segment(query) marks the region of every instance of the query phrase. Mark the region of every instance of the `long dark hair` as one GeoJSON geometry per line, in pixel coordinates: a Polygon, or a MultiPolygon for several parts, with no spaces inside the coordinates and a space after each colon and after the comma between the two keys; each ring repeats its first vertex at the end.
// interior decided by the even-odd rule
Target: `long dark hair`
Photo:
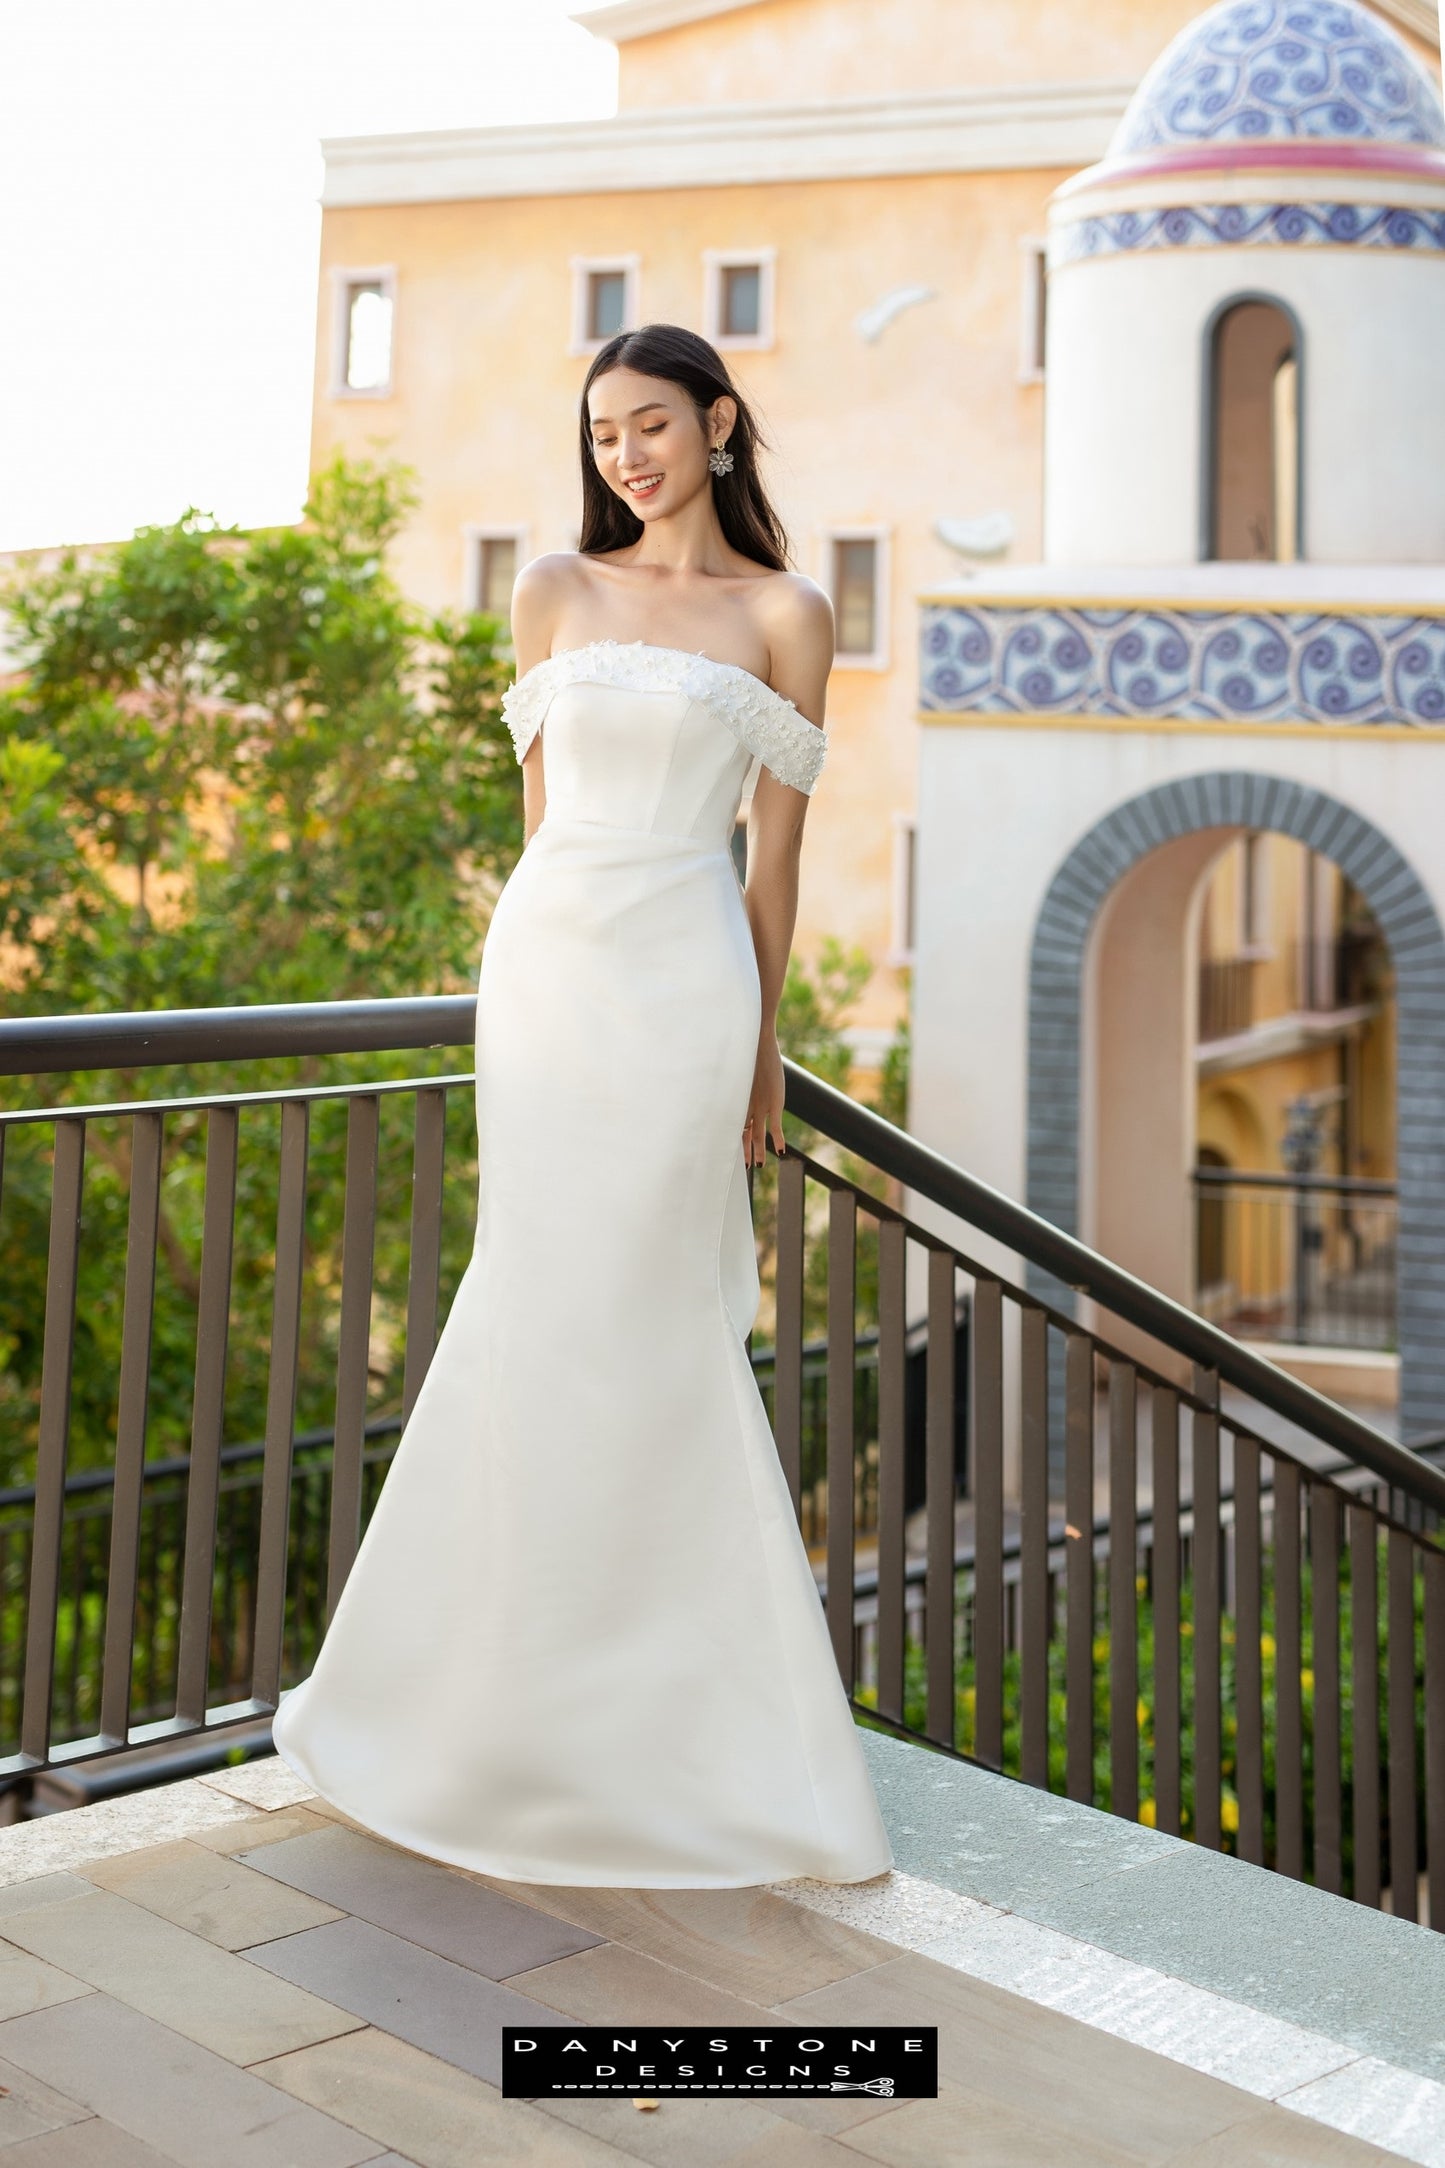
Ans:
{"type": "Polygon", "coordinates": [[[737,418],[726,445],[734,460],[730,474],[713,478],[713,500],[726,541],[741,554],[776,571],[788,569],[788,538],[760,480],[757,455],[763,440],[751,410],[731,378],[724,360],[709,342],[684,327],[658,323],[615,335],[595,354],[582,389],[579,420],[583,513],[579,547],[582,553],[607,553],[624,547],[641,537],[644,523],[603,480],[595,464],[587,397],[596,378],[619,365],[676,385],[690,396],[700,417],[724,394],[737,402],[737,418]]]}

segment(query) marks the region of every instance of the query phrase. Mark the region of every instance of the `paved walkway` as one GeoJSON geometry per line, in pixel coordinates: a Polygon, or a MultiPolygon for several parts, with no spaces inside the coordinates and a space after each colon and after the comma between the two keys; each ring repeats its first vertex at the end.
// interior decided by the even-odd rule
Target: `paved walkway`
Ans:
{"type": "Polygon", "coordinates": [[[475,2168],[480,2161],[574,2168],[632,2159],[671,2168],[946,2168],[1134,2168],[1352,2168],[1402,2158],[1445,2168],[1445,1939],[1215,1858],[870,1732],[863,1734],[898,1857],[894,1876],[848,1889],[798,1882],[740,1891],[599,1891],[515,1885],[460,1873],[375,1839],[304,1788],[276,1759],[0,1830],[0,2158],[6,2168],[475,2168]],[[523,2102],[497,2090],[500,2024],[590,2022],[866,2021],[937,2024],[941,2075],[938,2101],[523,2102]]]}

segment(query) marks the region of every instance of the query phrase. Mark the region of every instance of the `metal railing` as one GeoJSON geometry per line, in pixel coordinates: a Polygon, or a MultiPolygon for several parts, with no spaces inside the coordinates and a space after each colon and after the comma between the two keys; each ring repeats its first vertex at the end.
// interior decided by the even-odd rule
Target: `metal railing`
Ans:
{"type": "Polygon", "coordinates": [[[1198,973],[1197,1037],[1202,1044],[1233,1036],[1249,1029],[1254,1020],[1254,960],[1246,957],[1201,960],[1198,973]]]}
{"type": "MultiPolygon", "coordinates": [[[[104,1594],[116,1523],[116,1470],[103,1466],[66,1475],[60,1586],[74,1605],[58,1645],[52,1716],[56,1742],[83,1740],[95,1731],[105,1640],[104,1594]]],[[[137,1548],[130,1721],[132,1738],[171,1717],[187,1521],[189,1455],[157,1453],[144,1462],[137,1548]]],[[[222,1705],[249,1694],[259,1535],[265,1480],[265,1443],[250,1441],[221,1448],[211,1630],[210,1695],[222,1705]]],[[[295,1435],[288,1544],[288,1612],[282,1669],[287,1680],[305,1675],[324,1628],[335,1434],[324,1427],[295,1435]]],[[[32,1483],[0,1488],[0,1740],[18,1737],[27,1591],[30,1583],[38,1486],[32,1483]]],[[[827,1411],[826,1343],[812,1342],[804,1348],[800,1520],[806,1546],[816,1551],[826,1531],[827,1411]]],[[[399,1413],[366,1421],[361,1476],[361,1526],[366,1527],[404,1427],[399,1413]]],[[[856,1425],[859,1440],[877,1441],[877,1333],[860,1335],[855,1359],[856,1425]]],[[[877,1533],[877,1444],[868,1444],[857,1455],[854,1524],[862,1539],[877,1533]]],[[[751,1358],[765,1405],[772,1410],[775,1351],[754,1348],[751,1358]]],[[[908,1442],[911,1508],[922,1505],[917,1428],[908,1442]]]]}
{"type": "Polygon", "coordinates": [[[1298,1344],[1382,1351],[1396,1348],[1396,1268],[1398,1197],[1394,1182],[1360,1177],[1250,1173],[1206,1166],[1193,1171],[1198,1309],[1233,1335],[1298,1344]]]}
{"type": "MultiPolygon", "coordinates": [[[[786,1065],[788,1107],[824,1141],[769,1162],[761,1208],[774,1434],[796,1508],[803,1494],[807,1382],[821,1338],[826,1466],[819,1506],[826,1559],[825,1614],[841,1677],[865,1719],[1160,1829],[1445,1928],[1445,1473],[791,1063],[786,1065]],[[1002,1249],[1089,1299],[1088,1323],[1014,1285],[1002,1249]],[[909,1359],[922,1392],[923,1506],[908,1510],[909,1359]],[[877,1530],[859,1532],[859,1461],[873,1448],[877,1530]],[[959,1328],[966,1314],[967,1482],[959,1486],[959,1328]],[[1151,1364],[1102,1327],[1104,1312],[1161,1350],[1151,1364]],[[899,1207],[905,1194],[936,1216],[930,1227],[899,1207]],[[1061,1495],[1050,1499],[1051,1446],[1062,1461],[1061,1495]],[[859,1393],[860,1340],[877,1385],[859,1393]]],[[[412,1095],[404,1380],[397,1412],[410,1408],[436,1339],[446,1097],[471,1081],[458,1075],[26,1110],[0,1114],[0,1153],[28,1126],[54,1139],[31,1545],[24,1592],[25,1654],[4,1778],[137,1746],[144,1738],[222,1730],[267,1713],[310,1656],[295,1577],[296,1473],[312,1452],[296,1434],[309,1109],[325,1098],[345,1102],[344,1217],[330,1299],[335,1381],[324,1581],[312,1617],[330,1617],[364,1526],[380,1108],[412,1095]],[[136,1620],[159,1193],[168,1123],[207,1126],[195,1293],[195,1374],[183,1517],[172,1534],[174,1662],[161,1713],[137,1724],[136,1620]],[[216,1610],[239,1115],[265,1101],[279,1117],[266,1398],[251,1618],[218,1633],[216,1610]],[[129,1124],[127,1235],[110,1472],[114,1499],[102,1586],[67,1552],[67,1464],[88,1125],[129,1124]],[[56,1714],[80,1616],[101,1615],[91,1734],[59,1738],[56,1714]],[[246,1651],[242,1692],[221,1657],[222,1640],[246,1651]]],[[[0,1024],[0,1073],[465,1044],[474,1004],[457,1000],[0,1024]]]]}
{"type": "MultiPolygon", "coordinates": [[[[1445,1477],[1437,1468],[821,1083],[790,1071],[789,1106],[823,1133],[982,1236],[1004,1244],[1193,1366],[1185,1386],[819,1167],[784,1161],[780,1181],[829,1189],[830,1287],[846,1288],[856,1215],[875,1222],[880,1249],[880,1516],[871,1694],[887,1720],[1038,1785],[1374,1904],[1445,1929],[1445,1477]],[[897,1384],[904,1284],[912,1251],[923,1254],[929,1314],[941,1328],[962,1274],[972,1288],[969,1540],[955,1552],[953,1521],[932,1479],[920,1600],[906,1593],[920,1566],[906,1558],[897,1499],[897,1384]],[[1063,1365],[1064,1512],[1050,1523],[1051,1358],[1063,1365]],[[1272,1433],[1221,1405],[1221,1384],[1254,1401],[1272,1433]],[[913,1664],[905,1659],[903,1618],[917,1619],[913,1664]]],[[[846,1528],[839,1522],[829,1556],[828,1605],[836,1652],[851,1690],[859,1685],[853,1616],[858,1593],[846,1528]]],[[[797,1203],[778,1256],[780,1276],[806,1214],[797,1203]]]]}
{"type": "MultiPolygon", "coordinates": [[[[829,1341],[825,1338],[805,1340],[802,1351],[800,1472],[797,1505],[805,1547],[816,1556],[826,1542],[828,1506],[829,1341]]],[[[877,1537],[879,1508],[879,1335],[875,1326],[855,1336],[854,1379],[856,1456],[853,1518],[856,1535],[863,1539],[877,1537]]],[[[905,1358],[904,1464],[904,1511],[910,1517],[926,1509],[925,1452],[927,1374],[927,1332],[915,1329],[908,1337],[905,1358]]],[[[960,1490],[966,1487],[968,1346],[967,1301],[961,1302],[955,1333],[955,1483],[960,1490]]],[[[749,1354],[764,1406],[776,1433],[777,1349],[753,1346],[749,1354]]]]}
{"type": "MultiPolygon", "coordinates": [[[[1346,928],[1331,936],[1292,939],[1287,945],[1287,984],[1293,989],[1291,999],[1305,1013],[1323,1014],[1375,1004],[1381,998],[1389,982],[1389,952],[1378,932],[1367,928],[1346,928]]],[[[1197,1037],[1202,1044],[1247,1032],[1255,1021],[1256,979],[1260,959],[1250,954],[1200,960],[1197,983],[1197,1037]]]]}

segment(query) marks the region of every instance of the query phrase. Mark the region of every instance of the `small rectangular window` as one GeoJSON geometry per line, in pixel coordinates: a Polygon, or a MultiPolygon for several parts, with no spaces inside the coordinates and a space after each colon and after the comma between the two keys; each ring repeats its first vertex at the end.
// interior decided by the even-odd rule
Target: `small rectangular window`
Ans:
{"type": "Polygon", "coordinates": [[[514,537],[488,537],[481,540],[478,573],[479,609],[505,619],[509,615],[513,585],[515,580],[517,547],[514,537]]]}
{"type": "Polygon", "coordinates": [[[465,530],[465,567],[463,605],[465,609],[499,617],[505,625],[509,621],[513,584],[525,554],[525,529],[472,525],[465,530]]]}
{"type": "Polygon", "coordinates": [[[757,337],[760,328],[761,271],[757,264],[724,266],[722,274],[720,329],[725,337],[757,337]]]}
{"type": "Polygon", "coordinates": [[[386,270],[344,271],[337,273],[332,390],[335,396],[385,397],[390,393],[392,383],[395,281],[393,272],[386,270]]]}
{"type": "Polygon", "coordinates": [[[893,818],[893,865],[892,936],[887,962],[898,967],[909,967],[914,961],[916,943],[917,851],[917,823],[914,814],[894,813],[893,818]]]}
{"type": "Polygon", "coordinates": [[[588,275],[586,333],[589,340],[604,342],[624,329],[625,315],[626,283],[624,271],[595,271],[588,275]]]}
{"type": "Polygon", "coordinates": [[[775,252],[772,248],[704,251],[704,298],[703,325],[705,336],[721,347],[767,349],[773,345],[773,304],[775,252]]]}
{"type": "Polygon", "coordinates": [[[633,255],[604,258],[572,258],[572,353],[595,352],[598,347],[621,332],[635,328],[637,322],[639,258],[633,255]]]}
{"type": "Polygon", "coordinates": [[[1044,376],[1046,356],[1048,275],[1046,243],[1031,238],[1022,243],[1023,274],[1019,376],[1021,382],[1037,382],[1044,376]]]}
{"type": "Polygon", "coordinates": [[[877,569],[878,544],[874,538],[834,538],[833,595],[836,624],[836,644],[839,655],[872,655],[878,650],[877,569]]]}
{"type": "Polygon", "coordinates": [[[350,388],[374,390],[386,384],[390,375],[392,301],[378,282],[354,285],[350,290],[348,324],[347,383],[350,388]]]}

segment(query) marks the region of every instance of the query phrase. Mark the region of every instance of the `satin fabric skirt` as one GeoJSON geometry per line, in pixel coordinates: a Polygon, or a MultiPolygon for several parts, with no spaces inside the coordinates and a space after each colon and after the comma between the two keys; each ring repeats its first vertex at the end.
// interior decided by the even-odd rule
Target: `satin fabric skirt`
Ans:
{"type": "Polygon", "coordinates": [[[803,1876],[848,1883],[881,1875],[893,1862],[781,1467],[745,1349],[759,1290],[740,1133],[752,1082],[761,1002],[751,935],[729,853],[689,840],[547,817],[499,896],[480,968],[476,1047],[480,1180],[476,1245],[310,1678],[283,1699],[273,1724],[281,1758],[354,1820],[409,1848],[482,1873],[540,1884],[732,1887],[803,1876]]]}

